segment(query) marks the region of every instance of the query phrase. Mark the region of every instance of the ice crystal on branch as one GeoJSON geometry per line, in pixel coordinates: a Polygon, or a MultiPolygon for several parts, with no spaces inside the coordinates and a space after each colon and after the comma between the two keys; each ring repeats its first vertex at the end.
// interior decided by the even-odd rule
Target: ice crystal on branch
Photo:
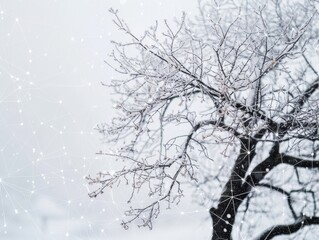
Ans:
{"type": "Polygon", "coordinates": [[[117,147],[116,153],[100,153],[123,161],[122,168],[112,173],[100,173],[95,177],[87,177],[90,183],[97,187],[89,196],[96,197],[106,188],[124,183],[132,188],[129,204],[136,194],[148,192],[144,207],[131,208],[126,212],[127,220],[122,221],[125,228],[133,221],[138,221],[140,226],[152,227],[153,219],[157,218],[164,204],[169,208],[181,200],[186,183],[193,185],[209,199],[211,217],[213,221],[213,239],[230,239],[231,234],[238,237],[244,226],[250,239],[260,233],[257,226],[249,223],[248,216],[263,214],[271,219],[276,215],[269,206],[269,201],[263,204],[265,197],[282,195],[288,207],[287,217],[291,223],[283,222],[271,228],[266,224],[261,235],[265,239],[282,234],[292,234],[307,225],[318,224],[317,202],[318,176],[304,181],[304,170],[310,171],[319,167],[316,157],[319,149],[318,140],[318,95],[319,79],[314,48],[319,35],[317,26],[318,16],[316,9],[318,2],[309,0],[288,2],[287,1],[223,1],[219,2],[199,1],[199,15],[191,20],[185,14],[174,25],[165,20],[162,25],[157,23],[141,36],[135,35],[115,10],[109,10],[114,16],[114,23],[124,35],[121,42],[115,41],[109,65],[121,76],[110,83],[118,96],[114,107],[120,112],[110,125],[99,125],[98,130],[105,135],[107,142],[117,147]]]}

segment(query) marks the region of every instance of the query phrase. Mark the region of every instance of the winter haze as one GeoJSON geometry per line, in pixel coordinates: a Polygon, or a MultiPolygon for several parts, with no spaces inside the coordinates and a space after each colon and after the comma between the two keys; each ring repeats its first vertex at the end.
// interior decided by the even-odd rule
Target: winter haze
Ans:
{"type": "Polygon", "coordinates": [[[110,90],[100,84],[111,79],[113,73],[104,62],[111,49],[110,40],[120,36],[112,24],[109,8],[119,9],[121,15],[135,32],[141,33],[156,20],[173,19],[181,16],[182,11],[190,13],[196,10],[196,1],[168,0],[141,0],[67,1],[58,0],[28,1],[0,0],[0,7],[0,152],[0,239],[108,239],[112,240],[127,239],[171,239],[205,239],[210,235],[210,220],[207,221],[207,210],[190,204],[192,199],[185,198],[181,206],[163,212],[152,231],[132,227],[126,232],[120,225],[120,220],[126,207],[126,195],[115,189],[94,200],[88,197],[87,183],[83,177],[104,168],[109,169],[115,166],[111,162],[94,154],[104,148],[100,134],[93,129],[97,123],[109,121],[113,113],[110,90]]]}

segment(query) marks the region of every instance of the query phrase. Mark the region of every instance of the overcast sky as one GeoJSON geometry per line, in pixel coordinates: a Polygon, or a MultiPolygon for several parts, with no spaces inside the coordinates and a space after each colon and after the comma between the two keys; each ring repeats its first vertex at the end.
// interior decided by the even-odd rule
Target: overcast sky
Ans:
{"type": "Polygon", "coordinates": [[[28,0],[0,0],[0,185],[0,239],[124,239],[169,239],[176,240],[207,239],[210,234],[210,220],[205,220],[206,210],[190,203],[190,198],[173,210],[163,212],[153,231],[135,228],[126,231],[121,228],[119,222],[126,207],[125,193],[113,189],[94,201],[88,198],[86,183],[83,177],[101,170],[114,167],[114,163],[96,157],[95,153],[105,148],[98,133],[93,130],[96,124],[109,121],[113,114],[110,91],[100,83],[109,81],[113,73],[104,62],[111,49],[110,40],[121,38],[112,24],[108,9],[112,7],[120,10],[120,14],[129,24],[134,32],[140,33],[156,20],[171,19],[185,11],[190,14],[196,11],[196,1],[170,0],[89,0],[28,0]]]}

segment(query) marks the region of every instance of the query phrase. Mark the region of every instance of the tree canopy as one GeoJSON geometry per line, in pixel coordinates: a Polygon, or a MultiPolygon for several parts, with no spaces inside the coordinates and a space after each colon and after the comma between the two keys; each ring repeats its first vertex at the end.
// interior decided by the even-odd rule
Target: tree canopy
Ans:
{"type": "Polygon", "coordinates": [[[270,239],[279,235],[296,234],[314,237],[316,233],[306,226],[319,224],[318,199],[319,178],[318,171],[319,166],[318,151],[319,101],[318,97],[319,77],[318,73],[319,29],[317,8],[319,4],[316,0],[292,1],[269,0],[265,1],[226,1],[199,1],[198,16],[190,18],[185,14],[172,25],[166,21],[161,24],[156,23],[141,36],[135,35],[116,10],[109,10],[114,16],[114,23],[127,38],[122,42],[114,41],[114,51],[109,55],[113,59],[107,63],[120,75],[109,84],[117,94],[114,106],[119,113],[110,124],[99,124],[97,128],[107,139],[108,144],[113,144],[114,151],[100,153],[123,161],[122,168],[117,171],[102,171],[95,176],[87,176],[88,182],[96,187],[89,195],[96,198],[105,188],[115,186],[123,182],[133,187],[130,200],[142,189],[147,189],[149,203],[141,208],[130,207],[126,213],[128,218],[122,221],[125,228],[134,220],[140,225],[150,227],[162,209],[179,202],[183,196],[183,190],[191,184],[208,196],[201,204],[209,205],[213,226],[212,239],[270,239]],[[285,214],[275,212],[275,199],[284,199],[286,207],[285,214]],[[263,219],[265,223],[251,224],[247,219],[263,219]]]}

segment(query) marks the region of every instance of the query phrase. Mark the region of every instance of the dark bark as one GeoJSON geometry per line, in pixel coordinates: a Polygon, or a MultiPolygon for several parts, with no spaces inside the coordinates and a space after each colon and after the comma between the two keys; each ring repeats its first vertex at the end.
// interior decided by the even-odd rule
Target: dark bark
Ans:
{"type": "MultiPolygon", "coordinates": [[[[233,224],[234,224],[238,209],[241,204],[251,191],[253,187],[261,181],[265,177],[269,170],[280,163],[279,154],[279,144],[275,144],[270,151],[268,159],[266,159],[253,170],[251,175],[245,179],[246,174],[252,160],[256,154],[255,149],[258,141],[251,139],[241,139],[241,148],[238,157],[232,170],[232,173],[228,181],[225,186],[217,208],[210,208],[210,214],[213,221],[213,231],[212,240],[231,239],[232,229],[233,224]]],[[[262,130],[256,134],[261,137],[266,133],[266,130],[262,130]]]]}
{"type": "Polygon", "coordinates": [[[232,229],[238,209],[243,200],[247,197],[251,189],[250,185],[244,184],[243,180],[250,164],[251,160],[255,155],[255,150],[256,142],[252,140],[241,139],[241,147],[239,155],[237,159],[233,168],[232,173],[228,181],[225,186],[217,207],[210,209],[210,213],[213,223],[213,229],[212,240],[216,240],[231,239],[232,229]]]}
{"type": "Polygon", "coordinates": [[[241,191],[233,191],[230,196],[223,195],[223,196],[220,200],[220,202],[216,208],[211,208],[210,211],[211,217],[213,221],[213,231],[212,240],[218,240],[231,239],[232,229],[238,209],[243,200],[245,199],[249,192],[241,191]]]}
{"type": "Polygon", "coordinates": [[[267,230],[258,238],[255,240],[269,240],[277,236],[282,235],[289,235],[294,233],[298,231],[304,227],[310,225],[319,224],[319,218],[317,217],[304,217],[291,224],[284,225],[280,225],[274,226],[267,230]]]}

